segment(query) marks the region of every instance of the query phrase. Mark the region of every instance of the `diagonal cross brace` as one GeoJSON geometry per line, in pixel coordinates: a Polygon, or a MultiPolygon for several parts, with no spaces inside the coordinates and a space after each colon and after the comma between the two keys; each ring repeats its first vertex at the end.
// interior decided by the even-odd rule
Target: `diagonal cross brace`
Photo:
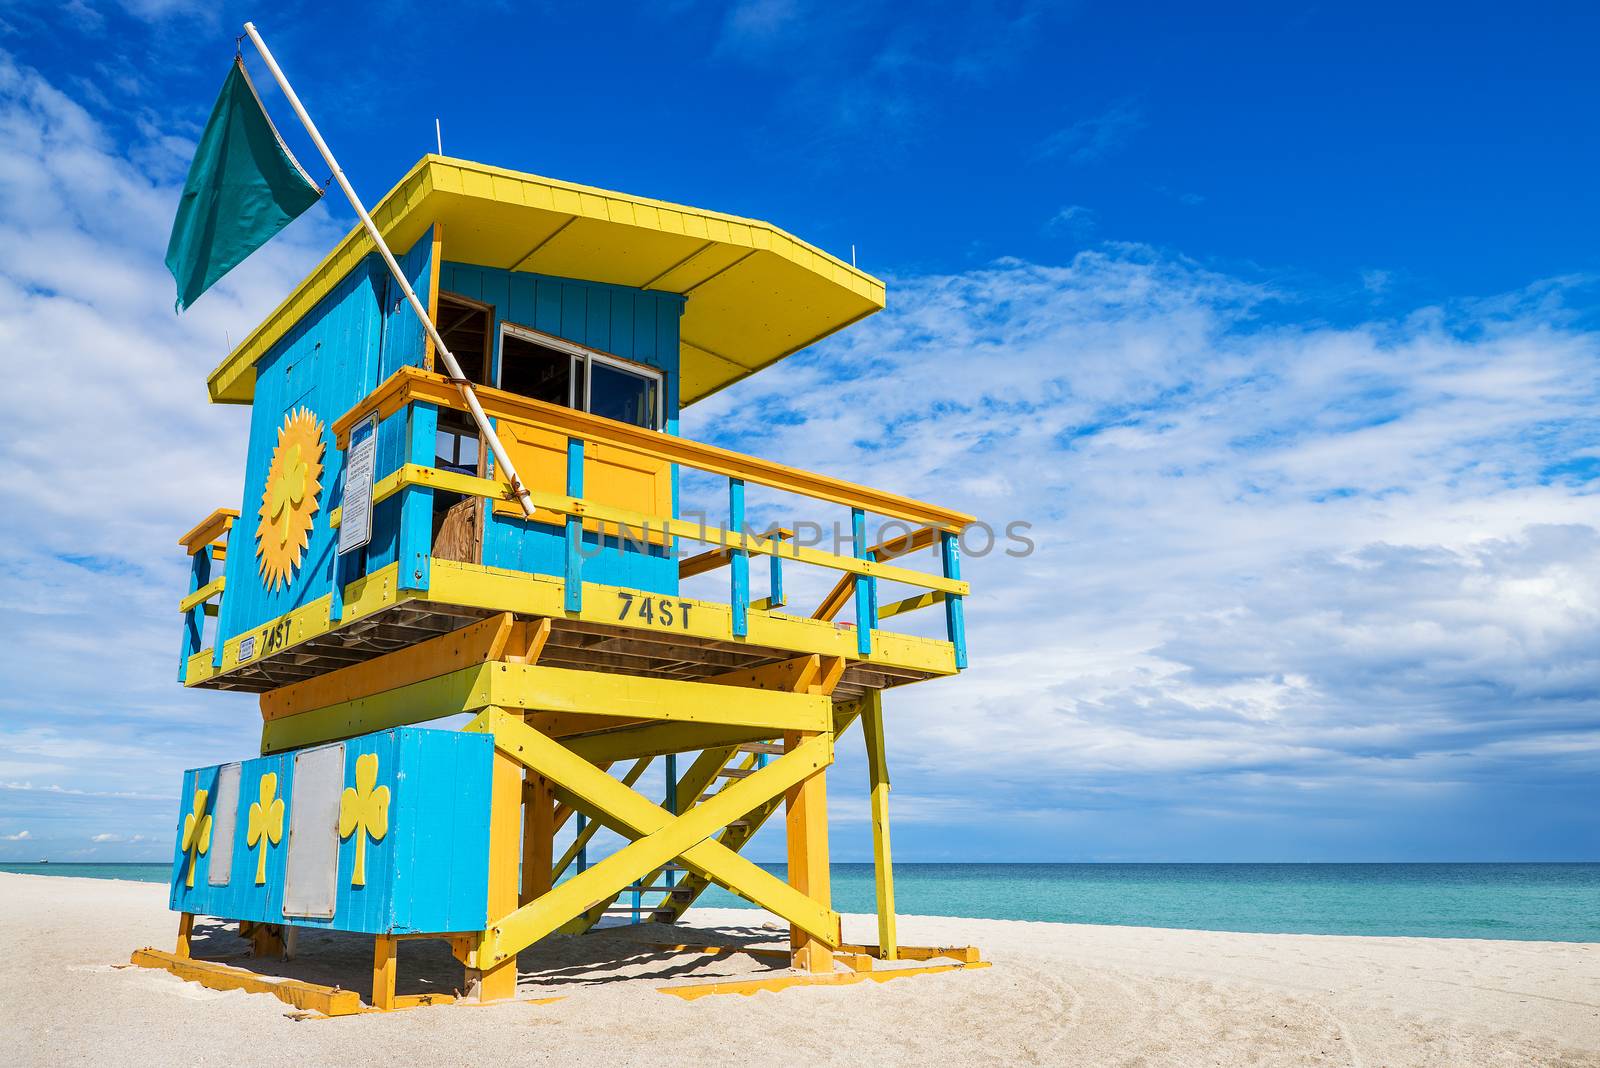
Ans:
{"type": "Polygon", "coordinates": [[[489,968],[543,938],[591,906],[674,859],[787,920],[829,946],[836,946],[841,938],[838,914],[710,838],[718,830],[832,763],[831,735],[820,735],[678,817],[667,812],[511,714],[491,707],[463,729],[493,734],[498,750],[549,779],[573,805],[622,835],[636,839],[632,844],[496,922],[479,938],[476,967],[489,968]]]}

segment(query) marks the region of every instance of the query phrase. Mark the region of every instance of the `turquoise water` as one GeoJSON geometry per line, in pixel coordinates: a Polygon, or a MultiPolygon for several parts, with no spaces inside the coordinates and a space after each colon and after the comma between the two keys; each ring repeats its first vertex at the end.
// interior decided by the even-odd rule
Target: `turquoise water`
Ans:
{"type": "MultiPolygon", "coordinates": [[[[1252,932],[1447,937],[1600,942],[1600,864],[901,864],[895,866],[897,911],[905,915],[934,915],[1252,932]]],[[[168,865],[0,864],[0,871],[167,882],[168,865]]],[[[871,912],[874,908],[874,880],[870,864],[838,864],[832,868],[834,905],[840,912],[871,912]]],[[[707,907],[740,907],[747,903],[715,887],[699,901],[707,907]]],[[[783,865],[764,866],[781,876],[783,865]]]]}

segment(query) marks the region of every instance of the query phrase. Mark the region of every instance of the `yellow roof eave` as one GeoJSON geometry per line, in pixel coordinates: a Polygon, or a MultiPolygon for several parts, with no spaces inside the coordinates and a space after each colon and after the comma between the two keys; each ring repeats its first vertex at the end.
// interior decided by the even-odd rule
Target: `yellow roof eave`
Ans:
{"type": "MultiPolygon", "coordinates": [[[[680,325],[680,403],[687,406],[885,307],[885,283],[766,223],[430,154],[422,158],[376,206],[370,215],[396,254],[408,249],[436,222],[442,228],[445,258],[457,262],[630,286],[689,296],[680,325]]],[[[211,399],[223,403],[249,403],[253,396],[256,363],[372,250],[373,242],[359,226],[351,231],[258,327],[249,334],[207,378],[211,399]]]]}

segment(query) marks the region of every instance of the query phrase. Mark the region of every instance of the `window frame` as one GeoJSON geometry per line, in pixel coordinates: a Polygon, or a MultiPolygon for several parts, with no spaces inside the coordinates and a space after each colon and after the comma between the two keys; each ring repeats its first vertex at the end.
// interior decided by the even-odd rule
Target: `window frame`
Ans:
{"type": "Polygon", "coordinates": [[[500,390],[504,368],[503,340],[507,334],[525,341],[565,353],[572,362],[566,407],[592,415],[591,368],[595,360],[621,371],[654,381],[655,386],[654,425],[644,429],[665,433],[665,373],[659,369],[513,322],[501,320],[497,343],[494,387],[500,390]],[[583,376],[585,407],[579,410],[576,405],[576,386],[580,372],[583,376]]]}

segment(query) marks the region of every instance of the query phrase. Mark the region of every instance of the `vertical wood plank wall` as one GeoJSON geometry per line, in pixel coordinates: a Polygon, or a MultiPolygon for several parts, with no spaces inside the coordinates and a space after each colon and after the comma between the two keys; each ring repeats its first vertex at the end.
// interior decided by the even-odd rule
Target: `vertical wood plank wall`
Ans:
{"type": "Polygon", "coordinates": [[[378,782],[391,790],[388,829],[384,837],[365,841],[365,886],[352,886],[357,833],[339,840],[337,897],[333,919],[286,918],[282,911],[290,821],[294,801],[294,753],[241,761],[238,803],[234,813],[217,810],[217,766],[186,771],[177,819],[169,904],[173,910],[266,923],[284,923],[367,933],[474,930],[486,923],[492,741],[486,735],[404,727],[344,741],[345,786],[353,786],[356,760],[365,753],[378,756],[378,782]],[[229,882],[217,887],[208,882],[214,856],[209,852],[198,857],[193,888],[186,886],[187,859],[181,848],[181,831],[198,788],[208,790],[207,811],[215,821],[235,820],[229,882]],[[250,805],[259,802],[262,777],[269,773],[276,775],[276,797],[285,803],[281,840],[268,846],[265,883],[254,883],[262,843],[250,844],[248,834],[250,805]]]}
{"type": "MultiPolygon", "coordinates": [[[[676,435],[679,423],[679,319],[686,300],[681,295],[446,262],[441,265],[439,289],[490,305],[494,310],[493,336],[495,348],[490,360],[490,381],[498,381],[500,324],[515,323],[649,366],[663,372],[665,430],[676,435]]],[[[565,570],[564,536],[561,527],[490,514],[485,522],[483,564],[537,573],[561,575],[565,570]]],[[[584,580],[672,594],[678,592],[676,561],[663,550],[643,551],[618,549],[614,543],[583,560],[584,580]]],[[[673,474],[674,514],[679,503],[677,470],[673,474]]],[[[583,537],[590,551],[595,553],[596,536],[592,531],[583,537]]],[[[563,487],[535,487],[559,492],[563,487]]]]}
{"type": "MultiPolygon", "coordinates": [[[[224,642],[333,591],[337,562],[336,533],[326,524],[329,512],[342,504],[343,455],[326,438],[321,499],[302,564],[289,585],[270,592],[259,578],[255,540],[259,508],[279,428],[288,412],[304,406],[328,426],[399,367],[425,364],[426,344],[423,331],[377,256],[370,256],[259,360],[240,518],[229,537],[230,582],[222,600],[214,658],[219,666],[224,642]]],[[[491,375],[497,375],[499,324],[511,321],[648,365],[663,372],[666,432],[677,433],[679,320],[686,300],[680,295],[446,262],[434,269],[435,240],[431,229],[398,259],[403,271],[426,303],[436,274],[440,289],[493,305],[495,317],[491,375]]],[[[425,587],[431,538],[432,489],[412,487],[374,507],[372,541],[361,556],[340,566],[339,581],[346,582],[402,559],[401,586],[425,587]]],[[[505,516],[486,517],[483,563],[548,575],[564,572],[564,550],[561,529],[505,516]]],[[[677,591],[677,562],[663,549],[625,550],[613,544],[585,562],[586,579],[671,594],[677,591]]],[[[382,421],[378,427],[377,469],[382,474],[408,462],[432,465],[434,412],[415,405],[382,421]]],[[[673,471],[674,512],[678,506],[678,473],[673,471]]],[[[592,551],[595,534],[584,535],[592,551]]]]}
{"type": "MultiPolygon", "coordinates": [[[[342,505],[343,456],[325,430],[399,365],[423,363],[422,332],[410,308],[391,299],[398,290],[379,258],[370,255],[258,361],[240,518],[234,525],[228,541],[229,583],[222,599],[215,656],[218,665],[225,640],[331,592],[336,558],[336,533],[326,522],[331,509],[342,505]],[[257,565],[256,538],[259,510],[278,432],[288,412],[306,407],[325,428],[321,499],[302,562],[291,583],[270,592],[262,582],[257,565]]],[[[403,501],[395,500],[375,508],[373,541],[358,575],[396,559],[396,538],[403,501]]],[[[424,302],[428,299],[433,247],[431,230],[398,260],[424,302]]],[[[404,446],[405,422],[391,418],[379,432],[379,459],[404,446]]]]}

